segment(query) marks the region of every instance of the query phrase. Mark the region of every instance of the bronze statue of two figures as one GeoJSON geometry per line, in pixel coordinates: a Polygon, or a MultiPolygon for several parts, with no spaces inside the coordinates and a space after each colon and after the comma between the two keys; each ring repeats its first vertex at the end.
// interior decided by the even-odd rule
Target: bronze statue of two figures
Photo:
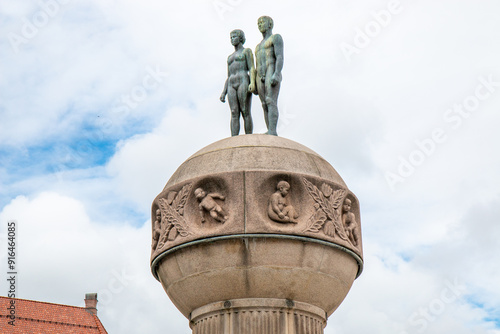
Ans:
{"type": "Polygon", "coordinates": [[[277,136],[278,109],[277,102],[282,77],[283,59],[283,40],[279,34],[272,34],[273,20],[267,16],[263,16],[258,19],[258,27],[263,36],[263,40],[255,48],[256,67],[254,63],[252,49],[242,47],[245,42],[245,36],[243,30],[234,30],[230,33],[231,43],[235,48],[235,52],[228,57],[228,76],[220,99],[223,103],[227,94],[231,113],[231,136],[237,136],[240,131],[240,115],[243,115],[245,134],[253,134],[253,124],[251,114],[251,103],[252,93],[258,95],[262,104],[268,134],[277,136]]]}

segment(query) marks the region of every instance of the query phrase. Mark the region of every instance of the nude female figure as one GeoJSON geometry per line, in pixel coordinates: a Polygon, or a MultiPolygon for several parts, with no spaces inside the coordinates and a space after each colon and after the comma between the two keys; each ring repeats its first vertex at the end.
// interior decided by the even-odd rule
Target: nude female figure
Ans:
{"type": "Polygon", "coordinates": [[[242,30],[237,29],[230,32],[231,44],[235,47],[235,52],[229,56],[227,61],[228,65],[228,77],[225,83],[224,89],[220,97],[221,102],[225,102],[225,97],[227,94],[231,113],[231,135],[234,136],[238,135],[240,130],[240,115],[243,115],[245,134],[252,134],[253,130],[253,123],[250,110],[252,93],[256,92],[255,81],[255,69],[253,55],[251,49],[242,47],[245,41],[245,36],[242,30]]]}

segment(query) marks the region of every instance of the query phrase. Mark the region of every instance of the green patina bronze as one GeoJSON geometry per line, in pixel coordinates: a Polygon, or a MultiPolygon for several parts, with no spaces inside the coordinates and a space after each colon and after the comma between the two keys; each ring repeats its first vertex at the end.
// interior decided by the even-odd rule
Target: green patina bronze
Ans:
{"type": "Polygon", "coordinates": [[[273,24],[272,17],[263,16],[258,19],[258,27],[263,37],[262,41],[255,48],[256,68],[254,64],[253,54],[250,48],[244,48],[245,38],[244,31],[237,29],[230,33],[231,43],[236,50],[228,58],[228,76],[220,100],[224,103],[227,94],[231,113],[231,136],[237,136],[240,131],[240,116],[243,116],[245,133],[250,135],[253,131],[253,123],[251,113],[251,93],[258,95],[262,104],[265,122],[268,130],[266,134],[277,135],[277,126],[279,114],[277,102],[282,78],[283,58],[283,40],[280,34],[272,34],[273,24]]]}
{"type": "Polygon", "coordinates": [[[223,103],[227,94],[231,113],[231,135],[234,136],[238,135],[240,130],[240,115],[243,115],[245,133],[250,135],[253,131],[253,123],[251,115],[251,104],[252,92],[256,92],[255,79],[255,71],[253,55],[251,49],[242,47],[245,41],[245,36],[243,30],[233,30],[230,34],[231,43],[235,49],[234,53],[229,56],[227,61],[228,65],[228,77],[225,83],[224,89],[221,95],[220,99],[223,103]]]}
{"type": "Polygon", "coordinates": [[[256,74],[257,92],[262,103],[266,125],[268,129],[267,134],[273,135],[277,135],[277,124],[279,115],[277,102],[282,78],[282,71],[284,59],[283,54],[283,40],[280,34],[272,34],[273,24],[272,18],[267,16],[263,16],[258,19],[258,27],[263,36],[263,40],[257,45],[255,50],[256,64],[256,74]]]}

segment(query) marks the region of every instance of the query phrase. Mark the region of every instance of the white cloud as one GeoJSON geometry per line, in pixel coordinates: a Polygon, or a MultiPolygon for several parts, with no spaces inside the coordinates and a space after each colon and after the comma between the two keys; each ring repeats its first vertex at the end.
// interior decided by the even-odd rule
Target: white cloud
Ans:
{"type": "MultiPolygon", "coordinates": [[[[353,42],[357,30],[373,20],[373,13],[388,7],[388,1],[361,2],[233,1],[225,13],[218,12],[213,1],[165,2],[109,1],[69,2],[15,54],[5,38],[1,40],[0,115],[0,170],[2,189],[2,220],[17,219],[20,225],[22,275],[20,289],[25,298],[81,305],[84,293],[101,291],[99,315],[110,332],[129,333],[189,332],[187,321],[174,308],[148,269],[150,223],[142,221],[149,216],[150,205],[177,167],[190,155],[212,142],[229,136],[229,107],[218,100],[226,75],[226,57],[233,51],[228,36],[231,29],[242,28],[248,37],[245,46],[253,49],[261,38],[256,26],[257,17],[266,14],[275,18],[275,32],[282,34],[285,42],[285,67],[279,101],[281,114],[280,135],[307,145],[331,162],[361,201],[366,268],[337,312],[332,317],[325,333],[413,333],[417,328],[407,318],[439,298],[447,280],[460,279],[468,290],[427,325],[426,333],[498,333],[499,306],[497,229],[500,157],[497,153],[500,89],[487,99],[456,129],[442,119],[446,111],[475,92],[479,77],[492,75],[500,81],[498,66],[499,40],[498,2],[491,0],[481,2],[481,7],[469,1],[400,1],[403,10],[348,62],[338,45],[353,42]],[[419,147],[415,142],[428,138],[436,127],[443,127],[448,138],[392,191],[384,173],[397,170],[400,156],[406,159],[419,147]],[[124,111],[122,98],[141,86],[150,67],[169,74],[138,104],[124,111]],[[68,162],[63,155],[89,138],[97,142],[88,153],[71,150],[68,162]],[[38,163],[38,147],[53,146],[45,164],[38,163]],[[123,270],[135,278],[124,287],[115,281],[123,270]],[[84,160],[105,153],[98,165],[82,166],[84,160]],[[64,170],[37,170],[38,166],[57,165],[63,160],[64,170]],[[117,144],[114,150],[100,146],[101,139],[117,144]],[[110,290],[121,290],[105,303],[110,290]]],[[[18,2],[6,5],[2,12],[5,32],[20,32],[24,17],[31,19],[41,5],[18,2]]],[[[265,127],[259,100],[253,96],[254,129],[265,127]]]]}
{"type": "MultiPolygon", "coordinates": [[[[168,324],[179,333],[186,332],[181,320],[178,325],[170,323],[180,314],[167,299],[159,283],[154,280],[148,269],[150,227],[146,223],[140,228],[121,225],[107,225],[91,221],[88,216],[82,203],[77,200],[54,193],[43,193],[32,199],[20,196],[7,205],[0,214],[0,219],[4,221],[15,219],[17,224],[18,297],[44,301],[82,306],[85,293],[97,292],[99,316],[110,333],[136,333],[141,329],[149,333],[162,333],[162,327],[168,324]],[[121,311],[117,311],[124,305],[128,306],[121,311]]],[[[2,263],[6,263],[6,257],[2,255],[2,263]]],[[[5,234],[2,230],[2,239],[5,240],[5,234]]],[[[3,290],[6,291],[5,283],[2,283],[3,290]]]]}

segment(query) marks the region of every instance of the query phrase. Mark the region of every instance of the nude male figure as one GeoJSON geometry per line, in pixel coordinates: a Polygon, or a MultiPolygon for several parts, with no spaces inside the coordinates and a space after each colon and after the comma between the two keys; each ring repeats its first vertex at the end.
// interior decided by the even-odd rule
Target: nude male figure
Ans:
{"type": "Polygon", "coordinates": [[[253,124],[251,114],[251,93],[256,91],[255,84],[255,70],[252,49],[242,47],[245,42],[245,36],[242,30],[237,29],[230,32],[231,43],[235,48],[235,52],[229,56],[227,61],[228,65],[228,77],[225,83],[224,89],[220,98],[221,102],[225,102],[225,96],[228,95],[228,100],[231,112],[231,136],[238,136],[240,129],[240,115],[243,115],[245,134],[252,134],[253,130],[253,124]]]}
{"type": "Polygon", "coordinates": [[[272,220],[283,223],[297,223],[298,215],[293,207],[289,202],[287,196],[290,189],[290,184],[285,181],[280,181],[277,185],[277,191],[270,196],[268,206],[268,215],[272,220]]]}
{"type": "Polygon", "coordinates": [[[281,35],[277,34],[272,35],[273,23],[273,19],[267,16],[263,16],[258,19],[258,27],[263,36],[263,40],[256,46],[255,54],[256,60],[256,77],[257,91],[263,107],[266,125],[268,129],[267,134],[274,135],[278,135],[276,130],[279,115],[277,102],[279,93],[280,85],[282,79],[283,57],[283,41],[281,35]]]}

